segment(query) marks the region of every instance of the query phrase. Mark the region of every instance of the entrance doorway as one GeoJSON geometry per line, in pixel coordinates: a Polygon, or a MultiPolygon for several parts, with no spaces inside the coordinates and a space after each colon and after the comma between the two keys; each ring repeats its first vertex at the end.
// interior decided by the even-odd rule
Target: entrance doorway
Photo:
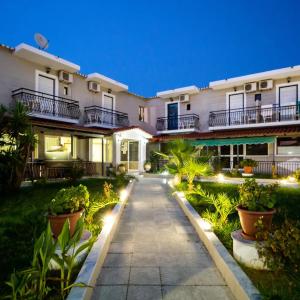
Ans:
{"type": "Polygon", "coordinates": [[[121,149],[120,147],[121,155],[121,163],[125,165],[127,171],[137,171],[139,168],[139,143],[138,141],[130,140],[123,140],[121,143],[121,149]]]}

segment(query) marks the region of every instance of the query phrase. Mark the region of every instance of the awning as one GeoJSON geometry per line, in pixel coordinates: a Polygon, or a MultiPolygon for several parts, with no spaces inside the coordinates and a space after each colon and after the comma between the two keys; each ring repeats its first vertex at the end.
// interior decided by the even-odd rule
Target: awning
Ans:
{"type": "Polygon", "coordinates": [[[246,137],[242,138],[237,138],[217,139],[196,140],[191,141],[191,144],[195,146],[215,146],[232,145],[251,144],[255,144],[274,143],[275,141],[275,137],[251,137],[247,138],[246,137]]]}

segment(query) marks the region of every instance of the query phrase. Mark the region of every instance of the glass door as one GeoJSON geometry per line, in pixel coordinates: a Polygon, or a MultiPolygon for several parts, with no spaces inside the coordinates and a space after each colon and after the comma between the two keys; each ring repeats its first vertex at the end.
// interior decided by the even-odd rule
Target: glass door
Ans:
{"type": "Polygon", "coordinates": [[[178,103],[171,103],[167,105],[167,115],[168,121],[167,119],[168,130],[174,130],[178,129],[178,103]]]}
{"type": "Polygon", "coordinates": [[[123,163],[128,171],[135,171],[139,169],[139,142],[137,141],[127,140],[123,140],[121,144],[121,150],[120,148],[121,154],[121,163],[123,163]]]}
{"type": "Polygon", "coordinates": [[[139,151],[138,151],[139,146],[139,142],[135,141],[129,141],[129,149],[128,154],[129,152],[128,163],[128,170],[138,170],[139,168],[139,151]]]}

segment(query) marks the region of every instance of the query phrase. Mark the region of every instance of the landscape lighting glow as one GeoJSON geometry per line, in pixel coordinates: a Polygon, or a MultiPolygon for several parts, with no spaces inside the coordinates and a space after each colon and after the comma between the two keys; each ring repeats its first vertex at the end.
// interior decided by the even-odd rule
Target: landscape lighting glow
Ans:
{"type": "Polygon", "coordinates": [[[288,181],[292,183],[295,183],[296,182],[296,178],[293,176],[288,176],[288,181]]]}
{"type": "Polygon", "coordinates": [[[220,182],[224,182],[225,178],[223,174],[220,173],[216,176],[218,181],[220,182]]]}
{"type": "Polygon", "coordinates": [[[288,184],[288,180],[286,179],[282,179],[281,181],[280,179],[280,184],[283,185],[287,185],[288,184]]]}
{"type": "Polygon", "coordinates": [[[167,179],[165,177],[163,180],[163,184],[167,184],[167,179]]]}
{"type": "Polygon", "coordinates": [[[169,172],[166,170],[161,173],[161,174],[165,176],[169,175],[169,172]]]}
{"type": "Polygon", "coordinates": [[[104,216],[103,221],[104,225],[111,226],[114,222],[114,217],[112,215],[108,214],[109,215],[104,216]]]}
{"type": "Polygon", "coordinates": [[[127,198],[128,194],[127,190],[123,189],[125,190],[121,190],[120,193],[120,200],[123,201],[127,198]]]}

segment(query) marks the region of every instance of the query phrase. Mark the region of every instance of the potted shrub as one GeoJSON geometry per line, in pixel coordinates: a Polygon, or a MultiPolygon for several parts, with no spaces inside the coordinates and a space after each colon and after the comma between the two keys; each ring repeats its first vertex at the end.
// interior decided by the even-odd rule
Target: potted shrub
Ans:
{"type": "Polygon", "coordinates": [[[241,225],[243,230],[242,234],[245,239],[255,240],[259,229],[257,226],[259,221],[264,230],[269,230],[271,226],[272,222],[272,218],[275,212],[274,206],[275,202],[274,193],[278,186],[277,184],[262,186],[264,185],[260,185],[253,179],[246,179],[244,183],[239,187],[239,192],[240,196],[239,203],[237,209],[239,216],[241,225]]]}
{"type": "Polygon", "coordinates": [[[48,217],[51,227],[52,232],[55,238],[57,238],[61,231],[66,220],[69,219],[70,227],[70,234],[73,235],[77,221],[81,217],[83,213],[85,208],[89,206],[89,193],[86,186],[80,184],[76,187],[64,188],[59,190],[55,197],[51,202],[49,206],[49,212],[48,217]]]}
{"type": "Polygon", "coordinates": [[[258,166],[256,165],[258,165],[256,161],[252,159],[244,159],[240,164],[242,168],[243,166],[244,172],[244,173],[248,174],[252,174],[253,172],[253,168],[258,166]]]}
{"type": "Polygon", "coordinates": [[[144,165],[144,168],[146,172],[149,172],[151,169],[151,162],[150,161],[146,161],[144,165]]]}
{"type": "Polygon", "coordinates": [[[126,173],[126,168],[124,164],[119,164],[118,169],[119,173],[124,174],[126,173]]]}

